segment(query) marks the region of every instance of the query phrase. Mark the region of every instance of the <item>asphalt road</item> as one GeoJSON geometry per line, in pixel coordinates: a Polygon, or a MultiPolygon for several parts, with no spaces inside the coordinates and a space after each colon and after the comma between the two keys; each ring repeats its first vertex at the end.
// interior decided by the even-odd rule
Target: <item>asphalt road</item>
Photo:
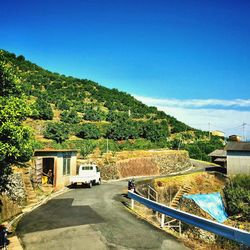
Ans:
{"type": "Polygon", "coordinates": [[[21,239],[25,249],[29,250],[50,249],[56,250],[71,249],[95,249],[99,250],[106,249],[170,249],[176,250],[181,249],[187,249],[179,240],[156,228],[144,221],[137,218],[126,209],[123,203],[127,199],[122,195],[126,190],[126,182],[114,182],[107,184],[103,184],[90,189],[86,188],[81,188],[73,189],[51,200],[23,217],[19,223],[16,232],[21,239]]]}

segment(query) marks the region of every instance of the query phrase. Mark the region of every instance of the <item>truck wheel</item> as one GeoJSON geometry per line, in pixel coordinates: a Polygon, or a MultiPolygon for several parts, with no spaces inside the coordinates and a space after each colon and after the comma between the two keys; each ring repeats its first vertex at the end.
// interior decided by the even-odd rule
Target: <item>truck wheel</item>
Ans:
{"type": "Polygon", "coordinates": [[[101,177],[97,183],[99,185],[101,185],[101,177]]]}
{"type": "Polygon", "coordinates": [[[92,181],[90,181],[88,185],[89,188],[93,187],[92,186],[92,181]]]}

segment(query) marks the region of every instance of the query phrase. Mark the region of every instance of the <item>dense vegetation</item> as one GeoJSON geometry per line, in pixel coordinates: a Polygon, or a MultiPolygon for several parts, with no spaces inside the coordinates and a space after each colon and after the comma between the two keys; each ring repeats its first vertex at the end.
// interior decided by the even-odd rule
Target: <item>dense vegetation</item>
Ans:
{"type": "Polygon", "coordinates": [[[31,112],[29,107],[26,102],[25,96],[23,95],[21,85],[19,80],[13,71],[11,66],[7,64],[0,60],[0,191],[5,188],[6,175],[8,174],[10,170],[9,166],[14,163],[28,161],[32,155],[33,151],[33,145],[32,141],[31,132],[29,128],[22,125],[22,123],[31,112]]]}
{"type": "Polygon", "coordinates": [[[227,204],[227,211],[230,216],[237,217],[237,220],[240,220],[245,221],[245,220],[249,221],[250,215],[250,205],[249,207],[250,201],[250,175],[246,175],[240,174],[242,175],[237,175],[230,180],[227,184],[224,189],[224,192],[227,204]]]}
{"type": "MultiPolygon", "coordinates": [[[[25,94],[25,104],[30,111],[22,115],[23,121],[27,117],[40,123],[40,129],[33,128],[33,122],[28,123],[39,135],[52,140],[61,145],[56,147],[64,147],[66,144],[79,149],[83,152],[91,151],[96,146],[103,148],[102,141],[109,139],[110,149],[118,150],[138,148],[142,149],[155,148],[183,148],[188,150],[193,158],[207,159],[206,154],[210,152],[217,147],[222,147],[220,140],[213,138],[212,144],[208,139],[207,132],[199,131],[192,128],[159,110],[154,107],[149,107],[137,100],[129,94],[113,89],[109,89],[87,79],[79,79],[69,76],[69,77],[48,71],[26,60],[24,56],[20,56],[1,50],[0,51],[0,62],[8,67],[11,71],[10,76],[19,80],[18,90],[10,85],[10,90],[1,88],[1,95],[15,96],[16,92],[25,94]],[[77,143],[72,143],[72,137],[78,138],[77,143]],[[83,143],[89,144],[84,149],[83,143]],[[66,143],[70,139],[71,143],[66,143]]],[[[40,141],[36,147],[49,147],[40,141]]],[[[17,105],[17,101],[12,101],[13,105],[17,105]]],[[[3,72],[7,71],[6,67],[3,72]]]]}

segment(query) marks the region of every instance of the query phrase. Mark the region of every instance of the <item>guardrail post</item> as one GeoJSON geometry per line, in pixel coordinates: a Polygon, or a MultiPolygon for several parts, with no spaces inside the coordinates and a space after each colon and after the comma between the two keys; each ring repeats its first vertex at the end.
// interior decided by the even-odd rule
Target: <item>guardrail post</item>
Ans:
{"type": "Polygon", "coordinates": [[[179,221],[179,233],[180,237],[182,233],[181,225],[181,221],[179,221]]]}
{"type": "Polygon", "coordinates": [[[161,228],[163,228],[165,224],[165,214],[161,214],[161,228]]]}
{"type": "MultiPolygon", "coordinates": [[[[158,201],[158,193],[156,191],[155,195],[157,195],[155,197],[157,203],[158,201]]],[[[156,217],[158,217],[158,211],[156,211],[156,217]]],[[[164,216],[165,218],[165,215],[164,216]]]]}
{"type": "Polygon", "coordinates": [[[134,209],[134,201],[135,200],[131,199],[131,208],[134,209]]]}

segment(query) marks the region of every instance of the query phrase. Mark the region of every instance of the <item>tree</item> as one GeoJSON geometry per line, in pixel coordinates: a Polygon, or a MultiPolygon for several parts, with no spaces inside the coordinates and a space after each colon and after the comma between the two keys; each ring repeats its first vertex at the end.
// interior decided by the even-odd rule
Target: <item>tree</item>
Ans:
{"type": "Polygon", "coordinates": [[[95,145],[92,141],[91,143],[91,140],[85,140],[83,144],[80,149],[80,154],[84,157],[88,156],[87,155],[92,153],[96,146],[95,145]]]}
{"type": "Polygon", "coordinates": [[[80,118],[77,113],[76,110],[72,109],[71,110],[67,111],[69,110],[66,110],[61,113],[61,118],[59,119],[63,122],[67,123],[76,124],[80,122],[80,118]]]}
{"type": "Polygon", "coordinates": [[[33,151],[32,142],[30,139],[31,137],[31,133],[29,128],[22,126],[13,124],[12,122],[7,122],[1,125],[0,128],[0,161],[4,161],[3,160],[7,163],[22,162],[28,161],[32,155],[33,151]]]}
{"type": "Polygon", "coordinates": [[[33,109],[31,117],[33,117],[35,119],[52,120],[53,118],[53,111],[51,105],[45,100],[39,98],[32,107],[33,109]]]}
{"type": "Polygon", "coordinates": [[[49,123],[48,123],[44,132],[44,137],[48,139],[52,139],[56,141],[57,143],[61,143],[67,139],[69,138],[69,129],[65,123],[59,122],[55,123],[51,122],[49,123]]]}
{"type": "Polygon", "coordinates": [[[87,109],[85,112],[84,116],[83,117],[84,120],[93,121],[100,121],[105,119],[105,114],[99,109],[96,110],[92,109],[87,109]]]}
{"type": "Polygon", "coordinates": [[[88,123],[90,124],[85,124],[81,126],[77,135],[82,138],[85,139],[96,139],[100,138],[100,131],[96,125],[94,124],[92,124],[88,123]]]}
{"type": "Polygon", "coordinates": [[[124,121],[122,120],[118,120],[110,124],[109,128],[108,126],[106,137],[116,140],[121,140],[134,139],[140,137],[141,133],[141,128],[139,123],[138,122],[134,122],[131,120],[124,121]]]}
{"type": "Polygon", "coordinates": [[[0,169],[2,175],[4,171],[12,163],[22,161],[27,161],[31,158],[33,151],[33,146],[32,135],[30,129],[22,125],[22,121],[26,119],[30,112],[29,106],[28,106],[24,96],[22,95],[21,90],[19,86],[19,80],[14,74],[11,67],[9,65],[5,65],[4,62],[0,61],[0,165],[4,167],[0,169]]]}
{"type": "Polygon", "coordinates": [[[145,124],[143,128],[143,134],[144,138],[145,138],[152,141],[152,142],[156,142],[160,140],[165,139],[167,138],[169,131],[168,133],[168,128],[165,123],[155,123],[151,121],[150,121],[146,123],[145,124]]]}
{"type": "Polygon", "coordinates": [[[17,60],[22,62],[25,61],[25,57],[23,55],[19,55],[17,58],[17,60]]]}
{"type": "Polygon", "coordinates": [[[12,95],[16,96],[21,94],[21,90],[20,81],[15,75],[13,70],[10,65],[8,65],[4,64],[1,60],[1,54],[0,57],[0,96],[7,97],[12,95]]]}
{"type": "Polygon", "coordinates": [[[129,139],[130,135],[130,128],[128,123],[116,121],[116,122],[111,123],[107,131],[107,135],[106,136],[111,139],[118,140],[124,140],[129,139]]]}
{"type": "Polygon", "coordinates": [[[124,120],[123,121],[130,119],[129,118],[127,111],[125,114],[125,112],[109,111],[109,112],[106,118],[107,121],[112,122],[120,120],[124,120]]]}

